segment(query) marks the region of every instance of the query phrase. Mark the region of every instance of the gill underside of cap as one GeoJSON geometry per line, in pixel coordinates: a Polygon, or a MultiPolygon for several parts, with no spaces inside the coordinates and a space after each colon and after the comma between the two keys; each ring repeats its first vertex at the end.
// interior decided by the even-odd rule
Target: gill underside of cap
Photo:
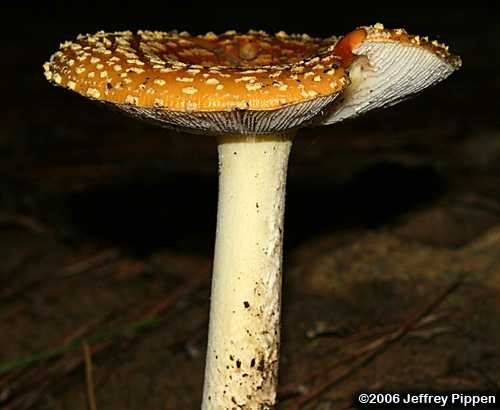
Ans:
{"type": "Polygon", "coordinates": [[[326,113],[317,121],[317,125],[327,125],[360,115],[370,110],[388,107],[396,104],[445,79],[461,66],[460,57],[449,54],[448,47],[435,41],[431,41],[425,37],[410,35],[403,29],[390,30],[384,28],[380,23],[370,27],[363,27],[350,34],[338,42],[337,49],[343,48],[344,59],[351,61],[346,68],[349,74],[350,83],[335,102],[329,106],[326,113]]]}
{"type": "Polygon", "coordinates": [[[271,134],[283,132],[303,127],[323,111],[328,106],[334,101],[339,93],[335,93],[311,100],[286,106],[280,109],[268,110],[252,110],[236,109],[228,111],[209,111],[189,112],[171,111],[155,108],[135,106],[134,105],[103,102],[111,108],[125,113],[131,116],[165,128],[197,134],[222,135],[228,134],[235,135],[271,134]]]}

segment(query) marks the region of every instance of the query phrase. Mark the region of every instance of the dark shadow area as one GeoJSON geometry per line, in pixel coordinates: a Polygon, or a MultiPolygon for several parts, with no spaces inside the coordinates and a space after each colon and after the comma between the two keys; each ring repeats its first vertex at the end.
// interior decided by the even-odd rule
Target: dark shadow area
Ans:
{"type": "Polygon", "coordinates": [[[211,249],[215,234],[217,194],[217,180],[188,176],[179,176],[171,179],[131,180],[109,186],[100,186],[90,190],[71,195],[68,199],[68,212],[71,224],[79,232],[96,240],[127,248],[131,252],[141,254],[149,253],[164,247],[183,252],[204,253],[211,249]]]}
{"type": "Polygon", "coordinates": [[[403,214],[415,209],[443,194],[446,190],[444,179],[432,167],[407,167],[394,163],[381,163],[360,171],[350,182],[340,186],[324,187],[290,187],[287,196],[286,227],[286,242],[288,246],[294,247],[315,236],[338,230],[348,230],[358,228],[376,228],[391,222],[403,214]]]}
{"type": "MultiPolygon", "coordinates": [[[[78,233],[98,241],[124,247],[135,253],[148,253],[164,247],[184,252],[203,253],[211,252],[215,233],[217,182],[216,178],[202,178],[179,174],[176,178],[164,179],[123,181],[111,186],[101,186],[68,196],[68,204],[70,223],[78,233]]],[[[287,195],[286,226],[286,243],[288,247],[294,247],[318,235],[333,231],[360,228],[375,228],[381,226],[435,198],[444,193],[445,183],[439,174],[431,167],[407,167],[392,163],[381,163],[363,170],[342,186],[320,186],[310,187],[290,183],[287,195]]]]}

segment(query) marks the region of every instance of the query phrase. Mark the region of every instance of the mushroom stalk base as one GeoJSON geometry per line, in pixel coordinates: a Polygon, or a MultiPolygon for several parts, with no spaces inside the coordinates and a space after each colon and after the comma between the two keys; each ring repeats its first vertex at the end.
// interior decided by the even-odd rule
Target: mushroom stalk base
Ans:
{"type": "Polygon", "coordinates": [[[291,134],[224,137],[219,144],[219,195],[215,251],[212,286],[209,333],[202,410],[248,409],[270,409],[274,406],[276,395],[280,337],[281,287],[282,278],[281,273],[286,176],[289,153],[292,145],[291,134]]]}

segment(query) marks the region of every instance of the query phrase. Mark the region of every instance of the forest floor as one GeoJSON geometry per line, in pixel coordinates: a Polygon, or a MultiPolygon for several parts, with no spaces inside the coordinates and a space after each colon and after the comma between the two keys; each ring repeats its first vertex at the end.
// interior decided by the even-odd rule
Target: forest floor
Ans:
{"type": "MultiPolygon", "coordinates": [[[[365,390],[418,391],[499,390],[500,302],[500,176],[493,172],[464,170],[430,155],[407,155],[407,138],[399,150],[386,138],[364,141],[358,136],[354,148],[337,138],[332,163],[324,160],[323,136],[308,142],[311,131],[297,141],[298,166],[291,165],[286,222],[283,327],[279,409],[350,409],[355,392],[365,390]],[[321,178],[320,173],[337,174],[337,179],[321,178]],[[391,146],[380,155],[379,145],[391,146]],[[306,167],[311,160],[317,167],[306,167]]],[[[197,409],[203,377],[217,185],[214,153],[206,154],[207,162],[197,171],[174,170],[145,160],[119,161],[126,143],[113,150],[111,145],[98,148],[112,157],[107,168],[88,159],[89,151],[69,149],[69,156],[79,158],[76,166],[53,164],[58,158],[27,166],[5,187],[0,223],[0,407],[6,409],[86,409],[91,385],[98,409],[197,409]],[[93,381],[87,378],[92,366],[93,381]]],[[[144,157],[159,147],[153,135],[140,141],[144,157]]],[[[215,149],[215,144],[197,140],[206,151],[215,149]]],[[[60,147],[54,155],[68,162],[67,155],[60,147]]]]}

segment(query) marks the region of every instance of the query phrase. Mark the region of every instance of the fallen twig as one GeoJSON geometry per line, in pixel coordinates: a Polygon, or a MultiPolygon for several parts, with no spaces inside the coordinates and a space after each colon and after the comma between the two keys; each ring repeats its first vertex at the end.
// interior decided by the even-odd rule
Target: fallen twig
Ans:
{"type": "Polygon", "coordinates": [[[119,256],[118,250],[111,248],[103,251],[99,251],[89,256],[85,255],[75,262],[69,264],[54,273],[52,271],[48,271],[41,274],[37,278],[26,283],[20,284],[19,286],[8,289],[0,293],[0,303],[4,304],[8,301],[22,294],[25,294],[35,288],[38,292],[43,284],[51,283],[50,279],[56,277],[59,279],[69,278],[74,276],[102,266],[109,263],[116,261],[119,256]]]}
{"type": "Polygon", "coordinates": [[[21,228],[29,231],[39,235],[44,235],[53,236],[53,230],[42,222],[40,222],[29,216],[20,214],[12,213],[14,214],[0,213],[0,227],[7,226],[11,226],[21,228]]]}
{"type": "MultiPolygon", "coordinates": [[[[36,380],[42,374],[43,378],[32,390],[16,397],[8,396],[13,399],[8,402],[4,410],[23,410],[31,408],[40,398],[44,396],[54,383],[59,382],[66,376],[72,373],[80,367],[85,364],[85,358],[80,355],[66,358],[62,355],[82,346],[82,340],[75,340],[68,344],[60,346],[55,349],[12,362],[0,365],[0,374],[13,370],[20,367],[24,367],[50,359],[54,359],[61,355],[49,368],[45,368],[40,374],[34,373],[36,380]]],[[[132,318],[137,320],[132,324],[113,331],[95,334],[85,339],[93,345],[89,348],[91,356],[95,356],[113,346],[115,342],[114,337],[120,334],[135,335],[138,330],[157,325],[162,321],[159,317],[187,296],[197,291],[209,283],[209,275],[204,273],[197,275],[186,284],[181,286],[164,300],[151,306],[137,314],[132,314],[132,318]]]]}
{"type": "MultiPolygon", "coordinates": [[[[39,361],[30,362],[29,359],[34,359],[45,355],[30,356],[24,360],[20,360],[11,362],[3,365],[5,370],[4,374],[0,374],[0,405],[6,402],[16,396],[22,395],[22,391],[27,391],[35,385],[36,385],[46,378],[46,369],[35,367],[28,369],[23,368],[39,361]]],[[[100,324],[105,320],[105,316],[84,324],[70,334],[58,340],[51,344],[51,351],[55,351],[62,346],[70,345],[74,343],[79,339],[87,335],[100,324]]],[[[45,357],[50,356],[46,353],[45,357]]]]}
{"type": "Polygon", "coordinates": [[[93,373],[91,352],[88,344],[85,340],[83,343],[83,347],[85,366],[86,383],[87,391],[87,398],[89,410],[97,410],[95,395],[94,383],[93,378],[93,373]]]}
{"type": "MultiPolygon", "coordinates": [[[[396,332],[400,328],[396,325],[391,324],[373,328],[361,330],[352,335],[341,338],[342,345],[347,345],[358,344],[365,340],[370,340],[354,353],[347,354],[347,356],[336,362],[334,366],[338,366],[346,364],[350,364],[354,360],[365,354],[373,341],[378,340],[396,332]]],[[[324,376],[328,373],[330,368],[326,370],[324,368],[308,373],[301,381],[291,383],[282,387],[279,392],[279,396],[281,401],[291,398],[303,393],[307,390],[305,386],[310,384],[315,380],[324,376]]],[[[412,335],[421,329],[425,329],[429,326],[449,316],[449,312],[435,312],[422,318],[408,334],[412,335]]],[[[333,347],[329,346],[316,355],[323,357],[341,349],[339,345],[334,345],[333,347]]]]}
{"type": "MultiPolygon", "coordinates": [[[[346,379],[358,370],[366,365],[415,328],[423,320],[441,304],[459,287],[461,281],[457,281],[440,294],[430,303],[404,323],[395,331],[379,338],[367,344],[351,355],[333,364],[322,371],[322,381],[315,386],[305,390],[303,394],[296,399],[292,406],[293,409],[301,409],[308,403],[319,396],[329,388],[338,383],[346,379]],[[348,366],[332,376],[331,374],[334,370],[338,370],[340,366],[348,366]]],[[[307,382],[301,382],[300,386],[304,386],[307,382]]]]}
{"type": "Polygon", "coordinates": [[[65,277],[72,276],[84,273],[92,269],[94,269],[106,264],[113,262],[117,260],[119,256],[119,250],[114,248],[110,248],[102,251],[97,252],[89,256],[85,257],[80,260],[73,263],[67,266],[60,270],[59,275],[65,277]]]}

